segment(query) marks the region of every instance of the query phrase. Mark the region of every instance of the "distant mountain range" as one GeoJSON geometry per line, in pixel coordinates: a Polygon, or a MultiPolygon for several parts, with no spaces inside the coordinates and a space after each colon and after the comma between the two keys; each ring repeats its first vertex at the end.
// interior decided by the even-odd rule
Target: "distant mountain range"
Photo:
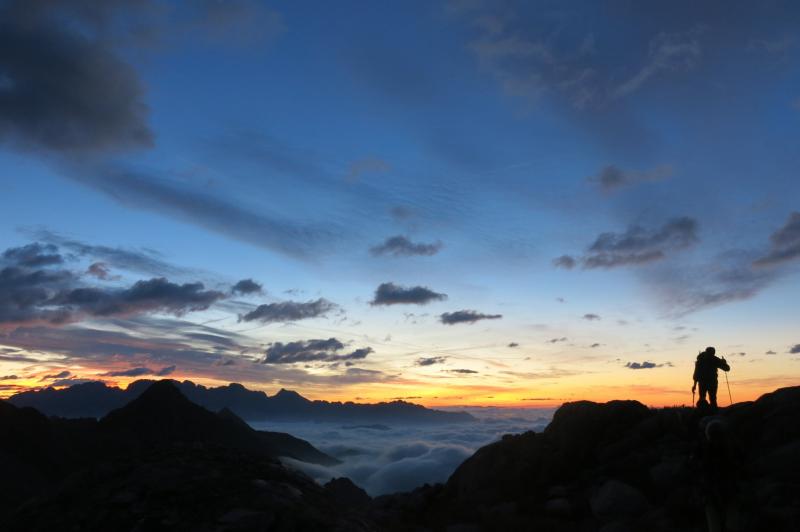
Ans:
{"type": "MultiPolygon", "coordinates": [[[[475,421],[474,417],[465,412],[451,412],[429,409],[419,405],[402,401],[383,402],[374,404],[346,402],[313,401],[302,397],[299,393],[282,389],[272,397],[261,391],[249,390],[240,384],[235,383],[218,387],[207,387],[188,381],[170,381],[191,401],[212,411],[229,410],[237,416],[249,421],[327,421],[351,423],[391,423],[395,424],[454,423],[475,421]]],[[[84,383],[58,390],[54,388],[18,393],[7,400],[12,404],[19,407],[31,407],[47,415],[68,418],[92,417],[99,418],[139,397],[155,381],[149,380],[139,380],[132,383],[125,389],[110,387],[101,382],[84,383]]]]}
{"type": "Polygon", "coordinates": [[[98,420],[49,418],[31,408],[20,408],[0,399],[0,470],[9,481],[0,483],[0,531],[91,530],[270,530],[273,523],[285,523],[281,530],[323,530],[330,526],[343,530],[364,530],[336,503],[337,492],[367,498],[351,482],[341,479],[329,491],[298,472],[282,465],[276,458],[289,457],[314,464],[329,465],[340,463],[307,442],[284,433],[256,431],[229,410],[214,413],[188,400],[170,380],[151,383],[136,399],[98,420]],[[242,511],[241,507],[259,507],[259,511],[242,511]]]}

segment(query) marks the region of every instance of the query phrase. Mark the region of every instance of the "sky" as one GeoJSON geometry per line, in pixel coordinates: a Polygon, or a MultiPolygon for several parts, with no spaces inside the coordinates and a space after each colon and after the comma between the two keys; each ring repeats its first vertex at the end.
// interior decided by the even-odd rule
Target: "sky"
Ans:
{"type": "Polygon", "coordinates": [[[289,387],[312,399],[379,401],[401,398],[431,406],[477,405],[548,407],[572,400],[636,399],[651,405],[689,404],[694,356],[708,345],[730,361],[730,397],[739,402],[799,381],[800,359],[798,316],[800,253],[800,42],[797,36],[800,8],[795,2],[527,2],[466,0],[446,2],[311,2],[106,0],[0,0],[0,397],[25,389],[101,380],[121,386],[140,378],[177,378],[214,386],[234,381],[270,393],[289,387]]]}

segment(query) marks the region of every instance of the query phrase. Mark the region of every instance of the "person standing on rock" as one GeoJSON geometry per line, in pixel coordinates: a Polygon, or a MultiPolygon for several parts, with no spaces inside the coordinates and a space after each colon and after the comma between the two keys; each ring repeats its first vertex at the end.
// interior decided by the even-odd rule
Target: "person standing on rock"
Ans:
{"type": "Polygon", "coordinates": [[[724,357],[720,358],[716,356],[714,347],[707,347],[706,350],[697,355],[693,377],[694,383],[692,389],[693,395],[699,383],[699,399],[696,406],[700,408],[710,403],[712,410],[717,410],[718,368],[726,372],[731,369],[724,357]],[[708,393],[708,402],[704,399],[708,393]]]}

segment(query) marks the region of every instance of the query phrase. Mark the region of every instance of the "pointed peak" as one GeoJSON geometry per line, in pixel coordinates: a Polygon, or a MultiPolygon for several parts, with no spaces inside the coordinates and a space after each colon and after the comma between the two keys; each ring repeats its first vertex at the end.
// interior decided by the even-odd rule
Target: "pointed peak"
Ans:
{"type": "Polygon", "coordinates": [[[295,397],[303,397],[297,392],[292,390],[288,390],[284,388],[281,388],[275,395],[274,397],[280,397],[284,398],[295,397]]]}

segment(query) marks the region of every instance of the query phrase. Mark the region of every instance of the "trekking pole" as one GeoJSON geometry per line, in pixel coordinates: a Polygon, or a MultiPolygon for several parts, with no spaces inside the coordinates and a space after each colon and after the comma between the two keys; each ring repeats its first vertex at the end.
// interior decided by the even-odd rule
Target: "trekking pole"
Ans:
{"type": "Polygon", "coordinates": [[[732,399],[729,382],[728,380],[727,371],[724,372],[724,373],[729,394],[729,399],[731,406],[732,404],[732,399]]]}

